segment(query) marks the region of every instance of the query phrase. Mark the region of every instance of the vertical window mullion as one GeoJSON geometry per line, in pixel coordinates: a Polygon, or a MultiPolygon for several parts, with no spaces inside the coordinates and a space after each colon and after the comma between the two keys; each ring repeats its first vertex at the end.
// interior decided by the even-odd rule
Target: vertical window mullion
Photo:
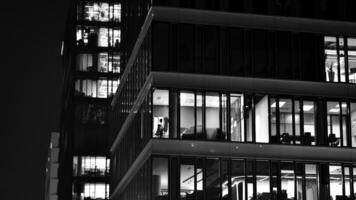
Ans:
{"type": "Polygon", "coordinates": [[[299,102],[300,113],[298,114],[300,114],[299,118],[300,130],[301,144],[305,144],[304,139],[304,108],[303,110],[304,103],[302,99],[300,99],[299,102]]]}
{"type": "MultiPolygon", "coordinates": [[[[269,94],[268,96],[268,122],[269,126],[268,127],[269,143],[272,143],[273,139],[272,141],[272,135],[271,131],[272,133],[271,129],[272,131],[271,125],[272,127],[271,121],[272,123],[271,118],[271,106],[270,101],[271,103],[270,98],[271,98],[269,94]]],[[[269,190],[272,191],[272,190],[273,189],[269,190]]],[[[272,180],[271,178],[270,180],[272,180]]],[[[272,186],[271,187],[272,189],[272,186]]]]}
{"type": "Polygon", "coordinates": [[[295,100],[296,99],[292,98],[292,133],[293,137],[292,137],[293,139],[292,144],[296,144],[296,137],[295,122],[295,104],[294,106],[295,102],[295,100]]]}
{"type": "Polygon", "coordinates": [[[276,99],[275,103],[276,101],[276,135],[278,143],[280,143],[280,136],[281,138],[280,131],[280,120],[279,105],[279,97],[274,98],[276,99]]]}
{"type": "Polygon", "coordinates": [[[194,138],[197,139],[197,93],[198,92],[194,91],[194,110],[193,108],[194,112],[194,138]]]}
{"type": "Polygon", "coordinates": [[[340,147],[343,147],[344,146],[343,133],[343,121],[342,117],[343,119],[342,108],[342,102],[340,101],[338,101],[339,109],[339,123],[340,139],[340,147]]]}
{"type": "Polygon", "coordinates": [[[337,69],[338,75],[337,73],[338,78],[338,82],[341,82],[341,78],[340,67],[340,53],[339,40],[339,36],[336,37],[337,49],[336,47],[337,53],[337,63],[338,71],[337,69]]]}
{"type": "Polygon", "coordinates": [[[345,73],[345,82],[348,83],[349,83],[349,68],[348,64],[349,66],[348,57],[348,42],[347,37],[343,37],[344,43],[344,57],[345,73]]]}

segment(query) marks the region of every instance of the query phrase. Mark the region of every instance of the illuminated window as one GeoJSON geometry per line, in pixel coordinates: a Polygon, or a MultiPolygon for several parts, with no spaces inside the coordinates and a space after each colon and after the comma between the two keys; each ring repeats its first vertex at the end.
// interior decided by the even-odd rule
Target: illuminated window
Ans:
{"type": "Polygon", "coordinates": [[[169,136],[169,91],[167,90],[162,90],[156,89],[153,93],[153,133],[152,137],[155,138],[168,138],[169,136]]]}
{"type": "Polygon", "coordinates": [[[79,20],[94,21],[106,22],[110,21],[119,22],[121,21],[121,4],[111,4],[104,2],[92,2],[87,1],[83,2],[80,2],[77,7],[77,19],[79,20]]]}
{"type": "Polygon", "coordinates": [[[75,88],[76,94],[77,96],[81,96],[97,98],[105,98],[110,97],[116,92],[119,82],[119,80],[107,80],[103,78],[98,79],[100,80],[91,80],[87,79],[83,80],[77,80],[75,84],[75,88]]]}
{"type": "Polygon", "coordinates": [[[108,199],[109,195],[109,185],[104,183],[85,183],[84,186],[84,199],[88,198],[91,199],[99,200],[100,199],[108,199]]]}
{"type": "Polygon", "coordinates": [[[169,199],[168,192],[168,159],[166,158],[153,158],[152,165],[152,195],[153,199],[162,200],[167,200],[169,199]]]}

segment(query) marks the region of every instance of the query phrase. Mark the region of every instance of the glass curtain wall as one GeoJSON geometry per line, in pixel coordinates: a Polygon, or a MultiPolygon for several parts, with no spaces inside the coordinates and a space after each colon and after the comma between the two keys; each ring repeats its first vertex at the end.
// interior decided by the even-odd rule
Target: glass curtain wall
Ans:
{"type": "Polygon", "coordinates": [[[347,114],[348,113],[347,109],[348,107],[346,102],[336,102],[328,101],[327,104],[327,111],[328,133],[328,142],[329,146],[335,147],[342,146],[348,146],[348,131],[349,133],[347,122],[349,118],[347,114]]]}
{"type": "Polygon", "coordinates": [[[90,21],[107,22],[120,22],[121,20],[121,4],[104,2],[97,2],[83,1],[85,2],[80,2],[77,7],[77,19],[80,20],[90,21]]]}
{"type": "Polygon", "coordinates": [[[356,67],[355,62],[356,38],[350,38],[331,36],[324,36],[324,45],[325,67],[325,76],[327,82],[341,82],[356,83],[356,67]]]}

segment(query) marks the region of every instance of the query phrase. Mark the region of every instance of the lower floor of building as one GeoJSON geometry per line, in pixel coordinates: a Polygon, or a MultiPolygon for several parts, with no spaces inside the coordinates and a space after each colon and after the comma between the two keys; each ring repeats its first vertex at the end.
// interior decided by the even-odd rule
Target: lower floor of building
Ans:
{"type": "MultiPolygon", "coordinates": [[[[279,160],[246,158],[236,159],[217,157],[195,157],[155,155],[150,157],[125,188],[121,188],[119,199],[126,200],[132,199],[153,200],[223,200],[227,199],[232,200],[356,200],[356,163],[321,162],[286,160],[279,160]]],[[[112,199],[117,199],[113,195],[112,199]]]]}

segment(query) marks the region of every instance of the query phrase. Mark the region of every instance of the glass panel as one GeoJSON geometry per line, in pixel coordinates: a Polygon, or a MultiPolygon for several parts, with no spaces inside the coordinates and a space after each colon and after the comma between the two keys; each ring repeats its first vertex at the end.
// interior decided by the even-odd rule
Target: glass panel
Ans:
{"type": "Polygon", "coordinates": [[[245,137],[244,136],[244,127],[243,108],[243,95],[241,94],[231,94],[230,97],[230,112],[231,120],[230,118],[231,134],[231,141],[236,141],[243,142],[245,137]]]}
{"type": "Polygon", "coordinates": [[[280,132],[281,136],[280,139],[280,143],[285,144],[291,144],[291,143],[293,139],[293,133],[292,106],[292,100],[290,99],[280,99],[279,102],[279,114],[280,128],[280,132]]]}
{"type": "Polygon", "coordinates": [[[304,168],[304,164],[300,163],[296,163],[296,172],[295,170],[296,176],[296,192],[297,198],[295,199],[299,200],[303,199],[303,182],[304,168]]]}
{"type": "Polygon", "coordinates": [[[252,123],[253,103],[252,96],[247,96],[246,94],[245,98],[244,113],[245,125],[246,141],[248,142],[252,142],[253,140],[252,127],[252,123]]]}
{"type": "Polygon", "coordinates": [[[270,199],[270,188],[269,163],[268,161],[257,161],[256,164],[256,183],[257,199],[270,199]]]}
{"type": "Polygon", "coordinates": [[[338,82],[338,68],[337,49],[337,42],[336,37],[324,37],[324,43],[325,63],[326,81],[331,82],[338,82]]]}
{"type": "Polygon", "coordinates": [[[111,4],[112,10],[113,10],[111,14],[114,16],[110,17],[114,20],[112,21],[119,22],[121,21],[121,4],[115,4],[112,6],[111,4]]]}
{"type": "MultiPolygon", "coordinates": [[[[109,37],[108,39],[109,35],[109,31],[108,28],[99,28],[98,46],[101,47],[108,47],[109,37]]],[[[110,29],[110,33],[112,30],[113,29],[110,29]]]]}
{"type": "Polygon", "coordinates": [[[196,98],[197,98],[196,103],[196,108],[197,126],[197,139],[203,140],[204,139],[203,130],[203,94],[200,92],[198,92],[196,98]]]}
{"type": "Polygon", "coordinates": [[[109,64],[109,58],[108,53],[99,53],[98,66],[98,71],[101,72],[108,72],[109,64]]]}
{"type": "Polygon", "coordinates": [[[222,94],[221,99],[221,122],[222,120],[221,124],[222,136],[223,138],[221,139],[226,141],[228,140],[227,135],[227,116],[228,118],[227,112],[228,114],[227,105],[227,98],[226,94],[222,94]]]}
{"type": "Polygon", "coordinates": [[[305,164],[305,186],[306,200],[318,200],[318,180],[317,169],[317,165],[313,164],[305,164]]]}
{"type": "Polygon", "coordinates": [[[343,184],[342,171],[342,167],[340,166],[335,166],[331,165],[330,167],[329,165],[329,175],[330,193],[330,198],[334,200],[339,199],[343,199],[343,184]]]}
{"type": "Polygon", "coordinates": [[[295,198],[295,176],[294,167],[293,163],[291,163],[281,162],[281,197],[282,199],[291,200],[295,198]]]}
{"type": "Polygon", "coordinates": [[[341,82],[346,82],[346,77],[345,60],[345,53],[343,49],[344,49],[344,41],[343,37],[339,37],[339,60],[340,72],[340,76],[341,82]]]}
{"type": "Polygon", "coordinates": [[[247,161],[246,162],[246,172],[247,180],[246,178],[247,188],[247,200],[251,200],[255,199],[254,190],[254,161],[249,160],[247,161]]]}
{"type": "Polygon", "coordinates": [[[84,9],[83,18],[84,20],[93,21],[102,21],[104,22],[109,21],[109,4],[107,3],[101,3],[85,2],[84,9]]]}
{"type": "Polygon", "coordinates": [[[79,157],[75,156],[73,158],[73,176],[77,176],[78,174],[78,166],[79,168],[78,162],[78,158],[79,157]]]}
{"type": "Polygon", "coordinates": [[[181,92],[180,95],[180,138],[183,139],[194,139],[194,134],[195,124],[194,113],[195,97],[193,92],[181,92]]]}
{"type": "Polygon", "coordinates": [[[347,104],[345,102],[341,102],[341,106],[342,118],[342,133],[343,137],[342,146],[346,147],[347,145],[347,131],[348,133],[347,126],[347,104]]]}
{"type": "Polygon", "coordinates": [[[341,134],[340,119],[340,109],[339,102],[327,102],[327,110],[328,116],[327,114],[328,128],[328,142],[330,146],[335,146],[333,147],[340,146],[341,146],[340,141],[341,134]]]}
{"type": "Polygon", "coordinates": [[[107,171],[108,167],[106,164],[107,159],[104,157],[97,157],[83,156],[85,157],[81,157],[81,172],[80,170],[81,175],[92,176],[105,176],[107,171]]]}
{"type": "Polygon", "coordinates": [[[108,185],[103,183],[85,183],[84,186],[84,199],[107,199],[108,197],[108,185]]]}
{"type": "Polygon", "coordinates": [[[232,160],[231,167],[231,194],[232,200],[245,200],[245,172],[244,161],[242,160],[232,160]]]}
{"type": "Polygon", "coordinates": [[[351,123],[350,121],[351,127],[351,139],[352,147],[356,147],[356,103],[350,103],[350,117],[351,123]]]}
{"type": "Polygon", "coordinates": [[[108,96],[108,81],[104,79],[100,79],[102,80],[98,80],[98,98],[107,98],[108,96]]]}
{"type": "Polygon", "coordinates": [[[169,199],[168,192],[168,159],[166,158],[153,158],[152,165],[152,198],[156,200],[158,200],[169,199]]]}
{"type": "Polygon", "coordinates": [[[197,159],[196,164],[196,180],[197,184],[196,189],[196,196],[197,200],[203,200],[204,198],[203,184],[204,182],[205,177],[203,177],[203,169],[205,165],[204,159],[197,159]]]}
{"type": "MultiPolygon", "coordinates": [[[[295,142],[297,144],[301,144],[301,138],[300,121],[300,102],[299,100],[295,100],[294,103],[294,121],[295,137],[296,135],[295,142]]],[[[309,140],[304,142],[305,145],[311,145],[311,141],[309,140]]],[[[306,140],[308,136],[305,136],[305,140],[306,140]]]]}
{"type": "Polygon", "coordinates": [[[270,114],[271,132],[271,143],[279,143],[277,135],[277,112],[276,108],[277,106],[277,102],[275,98],[270,98],[270,114]]]}
{"type": "Polygon", "coordinates": [[[206,132],[206,136],[207,140],[223,140],[224,138],[220,126],[220,101],[219,94],[217,93],[206,93],[205,101],[206,115],[205,124],[206,132]]]}
{"type": "Polygon", "coordinates": [[[315,123],[315,103],[312,101],[303,101],[303,118],[304,136],[306,144],[310,144],[315,145],[316,143],[315,123]],[[309,138],[310,135],[310,140],[309,138]]]}
{"type": "Polygon", "coordinates": [[[356,200],[356,168],[354,165],[353,170],[353,188],[354,196],[354,200],[356,200]]]}
{"type": "Polygon", "coordinates": [[[169,136],[169,91],[167,90],[162,90],[156,89],[153,93],[153,106],[152,110],[153,114],[153,133],[152,137],[155,138],[168,138],[169,136]]]}
{"type": "Polygon", "coordinates": [[[262,97],[256,97],[255,106],[255,118],[256,138],[256,142],[264,143],[268,143],[269,141],[269,131],[268,133],[269,127],[268,108],[268,96],[266,95],[262,97]]]}
{"type": "Polygon", "coordinates": [[[349,82],[352,83],[356,83],[356,39],[354,38],[348,38],[347,42],[348,44],[348,64],[349,78],[349,82]]]}
{"type": "Polygon", "coordinates": [[[206,194],[207,200],[215,200],[220,198],[220,164],[219,159],[207,159],[206,162],[206,194]]]}
{"type": "Polygon", "coordinates": [[[351,196],[351,180],[350,171],[350,167],[344,167],[344,174],[345,190],[345,196],[346,198],[344,199],[352,199],[350,198],[351,196]]]}
{"type": "Polygon", "coordinates": [[[121,36],[121,31],[118,29],[109,29],[109,34],[108,32],[109,39],[108,37],[109,42],[109,46],[112,47],[119,47],[120,43],[120,38],[121,40],[120,34],[121,36]]]}
{"type": "Polygon", "coordinates": [[[272,181],[271,179],[272,189],[272,195],[271,199],[274,200],[279,200],[277,196],[278,187],[279,183],[278,176],[279,178],[279,162],[272,161],[271,166],[271,177],[272,181]]]}
{"type": "Polygon", "coordinates": [[[229,182],[228,165],[228,160],[221,160],[221,191],[222,199],[230,199],[229,190],[229,182]]]}
{"type": "Polygon", "coordinates": [[[110,59],[109,62],[109,71],[115,73],[120,73],[120,55],[117,53],[115,53],[111,55],[109,59],[110,59]]]}
{"type": "Polygon", "coordinates": [[[82,71],[96,71],[93,65],[93,56],[90,54],[78,54],[77,57],[77,62],[76,67],[77,65],[77,70],[82,71]]]}
{"type": "Polygon", "coordinates": [[[195,171],[194,160],[187,159],[183,159],[181,164],[180,165],[180,199],[185,200],[192,199],[194,198],[195,182],[195,171]]]}

